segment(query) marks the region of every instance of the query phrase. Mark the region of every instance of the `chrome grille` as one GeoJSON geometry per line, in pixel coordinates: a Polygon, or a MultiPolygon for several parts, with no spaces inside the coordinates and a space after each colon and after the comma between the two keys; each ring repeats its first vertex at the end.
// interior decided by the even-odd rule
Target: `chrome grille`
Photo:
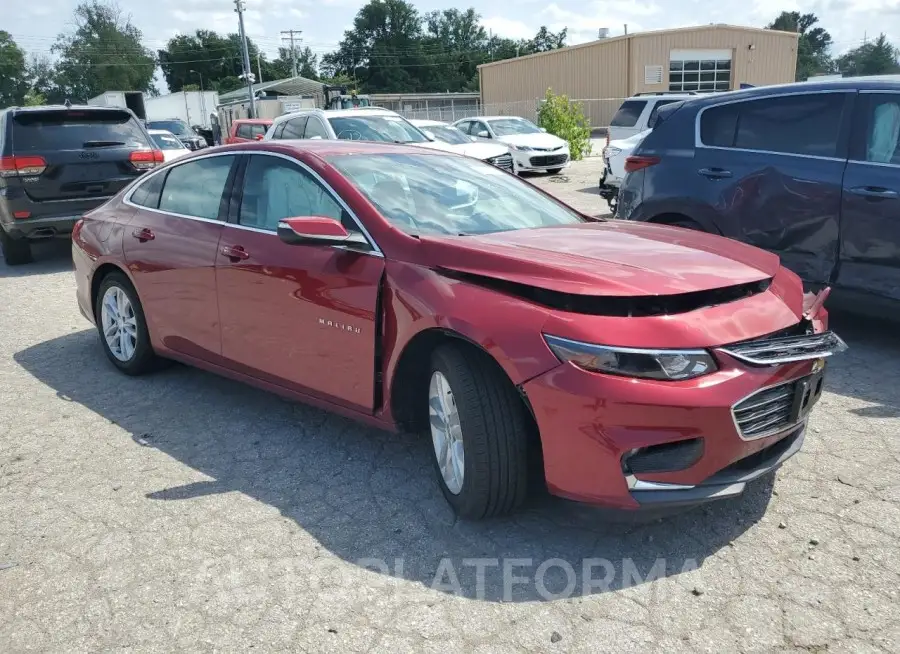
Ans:
{"type": "Polygon", "coordinates": [[[735,422],[743,439],[756,439],[778,431],[791,425],[791,415],[796,389],[796,382],[791,382],[761,391],[743,400],[733,408],[735,422]]]}
{"type": "Polygon", "coordinates": [[[513,160],[511,154],[504,154],[488,159],[487,162],[497,167],[510,172],[513,170],[513,160]]]}
{"type": "Polygon", "coordinates": [[[549,155],[530,157],[530,164],[533,166],[556,166],[565,164],[568,160],[568,155],[564,154],[557,155],[549,155]]]}
{"type": "Polygon", "coordinates": [[[722,351],[742,361],[755,365],[772,365],[827,357],[846,350],[847,346],[839,336],[829,330],[828,332],[798,336],[790,336],[759,339],[718,348],[722,351]]]}

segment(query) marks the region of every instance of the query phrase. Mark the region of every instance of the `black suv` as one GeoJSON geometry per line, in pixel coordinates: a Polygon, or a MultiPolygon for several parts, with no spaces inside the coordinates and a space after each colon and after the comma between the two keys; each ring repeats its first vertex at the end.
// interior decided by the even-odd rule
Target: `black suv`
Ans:
{"type": "Polygon", "coordinates": [[[165,130],[170,132],[174,135],[190,150],[196,150],[204,148],[208,146],[207,140],[192,129],[183,121],[179,119],[168,119],[166,120],[157,120],[147,121],[146,125],[148,129],[161,130],[165,130]]]}
{"type": "Polygon", "coordinates": [[[162,153],[155,149],[145,129],[130,110],[82,106],[42,106],[38,107],[13,107],[0,111],[0,247],[7,265],[27,264],[31,259],[30,240],[69,236],[76,221],[85,213],[99,206],[144,172],[162,163],[162,153]]]}

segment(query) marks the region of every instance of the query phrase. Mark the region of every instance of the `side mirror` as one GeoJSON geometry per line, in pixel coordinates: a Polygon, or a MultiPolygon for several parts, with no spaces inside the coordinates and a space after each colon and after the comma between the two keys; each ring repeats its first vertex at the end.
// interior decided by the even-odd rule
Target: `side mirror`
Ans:
{"type": "Polygon", "coordinates": [[[348,232],[341,222],[333,218],[322,216],[305,216],[281,219],[277,226],[277,234],[282,241],[291,245],[344,245],[366,250],[371,249],[369,243],[362,234],[348,232]]]}
{"type": "Polygon", "coordinates": [[[485,130],[482,130],[477,133],[478,138],[490,139],[491,137],[489,133],[485,130]]]}
{"type": "Polygon", "coordinates": [[[541,127],[539,128],[541,132],[546,133],[548,129],[541,127]]]}
{"type": "Polygon", "coordinates": [[[258,134],[255,136],[255,140],[260,141],[264,140],[264,134],[258,134]]]}
{"type": "Polygon", "coordinates": [[[475,136],[468,135],[470,140],[474,142],[477,142],[478,140],[479,139],[475,136]]]}
{"type": "Polygon", "coordinates": [[[427,130],[423,130],[423,133],[427,139],[431,142],[435,142],[436,138],[432,131],[427,130]]]}

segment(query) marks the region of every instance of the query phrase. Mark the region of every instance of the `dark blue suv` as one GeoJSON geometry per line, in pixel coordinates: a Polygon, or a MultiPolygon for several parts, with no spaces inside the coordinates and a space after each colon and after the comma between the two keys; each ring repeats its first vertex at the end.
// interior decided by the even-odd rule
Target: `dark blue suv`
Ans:
{"type": "Polygon", "coordinates": [[[879,315],[891,314],[900,308],[900,82],[860,78],[767,87],[704,96],[662,107],[652,130],[627,161],[627,174],[619,192],[618,218],[676,225],[728,236],[777,253],[785,265],[798,273],[809,287],[833,286],[832,303],[879,315]]]}

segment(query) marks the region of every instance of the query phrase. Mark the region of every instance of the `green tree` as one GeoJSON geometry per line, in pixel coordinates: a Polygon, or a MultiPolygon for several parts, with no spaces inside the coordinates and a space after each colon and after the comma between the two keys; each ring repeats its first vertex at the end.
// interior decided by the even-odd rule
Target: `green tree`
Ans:
{"type": "Polygon", "coordinates": [[[73,17],[74,27],[71,32],[59,35],[51,51],[59,57],[55,69],[55,81],[61,93],[74,101],[85,101],[108,90],[142,91],[147,92],[153,88],[153,80],[156,63],[153,53],[142,46],[142,33],[121,10],[116,4],[99,0],[89,0],[76,6],[73,17]]]}
{"type": "MultiPolygon", "coordinates": [[[[231,78],[238,78],[243,72],[241,43],[239,34],[230,34],[223,36],[211,30],[197,30],[193,35],[179,34],[169,40],[165,49],[159,50],[157,54],[166,83],[170,90],[175,91],[183,90],[186,85],[199,84],[202,76],[204,89],[214,89],[224,93],[223,88],[232,86],[231,78]]],[[[253,72],[256,72],[255,62],[260,49],[248,38],[248,46],[253,72]]],[[[267,75],[268,62],[262,61],[264,74],[267,75]]],[[[278,75],[271,74],[266,78],[273,79],[278,75]]]]}
{"type": "Polygon", "coordinates": [[[535,37],[527,42],[527,46],[528,54],[535,53],[544,52],[565,47],[565,42],[567,38],[567,28],[563,28],[560,32],[556,33],[550,32],[546,26],[541,26],[535,37]]]}
{"type": "Polygon", "coordinates": [[[346,31],[337,51],[325,56],[323,60],[323,74],[332,77],[343,74],[357,80],[363,89],[370,92],[411,91],[422,89],[422,78],[427,76],[425,54],[422,36],[422,21],[415,7],[405,0],[371,0],[358,11],[351,29],[346,31]]]}
{"type": "Polygon", "coordinates": [[[484,54],[487,48],[487,32],[480,23],[480,16],[471,8],[464,11],[453,9],[430,12],[424,16],[424,26],[423,47],[428,62],[427,71],[422,74],[425,91],[438,92],[451,91],[449,92],[478,91],[478,79],[477,66],[485,61],[484,54]]]}
{"type": "Polygon", "coordinates": [[[854,76],[892,74],[900,73],[900,63],[898,63],[898,49],[889,42],[884,34],[880,34],[875,41],[866,43],[848,52],[837,59],[837,68],[842,74],[854,76]]]}
{"type": "Polygon", "coordinates": [[[8,32],[0,30],[0,108],[10,106],[21,105],[28,90],[27,73],[24,53],[8,32]]]}
{"type": "Polygon", "coordinates": [[[585,116],[581,103],[572,103],[566,95],[556,95],[549,88],[538,111],[538,124],[548,132],[568,141],[572,160],[579,160],[591,153],[591,131],[589,122],[585,116]]]}
{"type": "MultiPolygon", "coordinates": [[[[298,75],[308,79],[319,80],[319,69],[318,56],[308,47],[301,47],[295,44],[293,56],[296,60],[298,75]]],[[[279,47],[279,57],[270,62],[266,62],[263,69],[267,79],[279,79],[293,76],[293,61],[290,47],[279,47]]]]}
{"type": "Polygon", "coordinates": [[[56,83],[56,71],[49,57],[42,55],[33,55],[26,65],[26,72],[29,88],[29,96],[44,98],[49,104],[60,104],[66,99],[64,93],[56,83]]]}
{"type": "Polygon", "coordinates": [[[814,26],[819,22],[815,14],[783,11],[771,24],[767,25],[767,29],[799,33],[796,73],[796,81],[803,81],[814,75],[832,72],[835,67],[828,52],[832,44],[832,38],[828,31],[823,28],[814,26]]]}

